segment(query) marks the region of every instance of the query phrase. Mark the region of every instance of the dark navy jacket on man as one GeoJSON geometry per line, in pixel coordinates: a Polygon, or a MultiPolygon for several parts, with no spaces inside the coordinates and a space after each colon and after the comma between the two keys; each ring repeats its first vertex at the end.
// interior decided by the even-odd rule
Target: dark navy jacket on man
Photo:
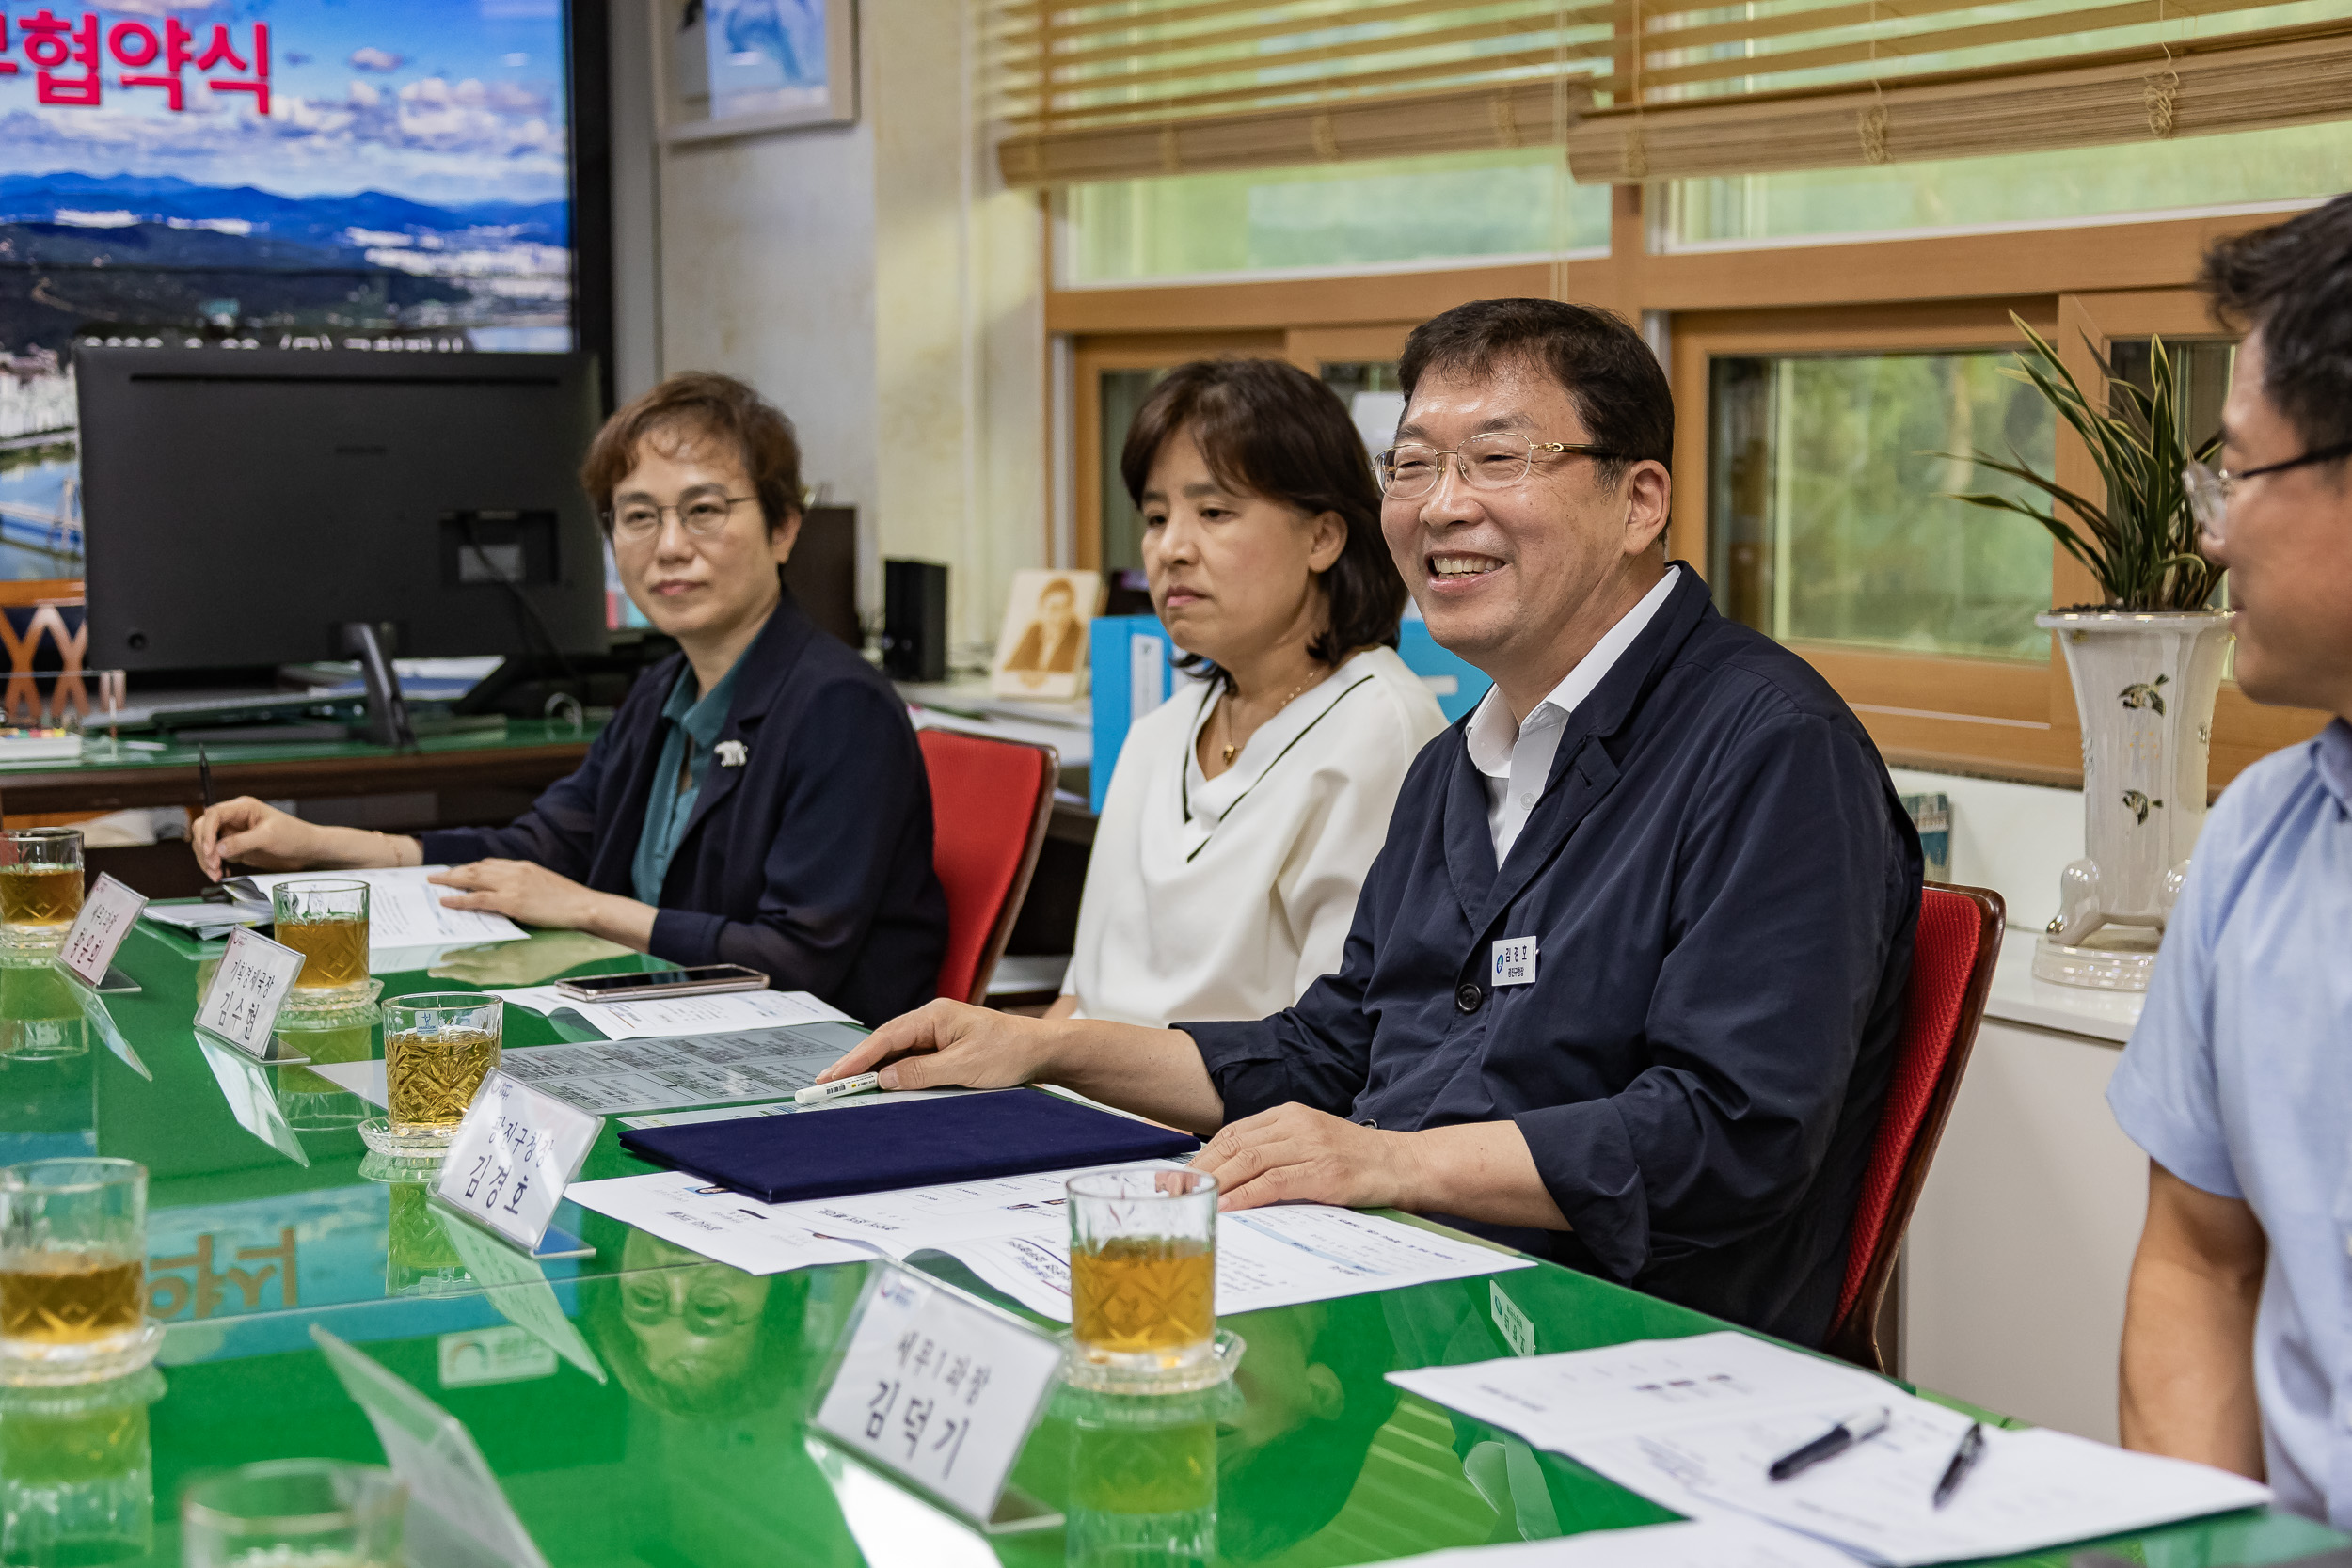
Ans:
{"type": "Polygon", "coordinates": [[[1458,723],[1422,750],[1404,784],[1386,844],[1364,883],[1342,966],[1284,1012],[1259,1022],[1187,1023],[1232,1120],[1293,1101],[1393,1131],[1514,1119],[1570,1232],[1465,1225],[1523,1249],[1805,1344],[1824,1338],[1839,1293],[1850,1224],[1888,1081],[1921,892],[1919,843],[1870,739],[1834,691],[1801,658],[1712,610],[1706,585],[1687,568],[1655,617],[1566,721],[1547,788],[1500,869],[1493,855],[1486,789],[1458,723]],[[1538,939],[1534,982],[1494,987],[1490,949],[1499,939],[1538,939]]]}
{"type": "MultiPolygon", "coordinates": [[[[741,660],[728,715],[714,750],[740,741],[748,752],[741,767],[708,766],[664,882],[650,945],[653,955],[680,964],[739,963],[769,974],[776,988],[809,990],[858,1019],[876,1024],[931,999],[946,942],[946,903],[932,869],[933,816],[925,769],[903,704],[886,679],[846,646],[816,629],[787,592],[741,660]]],[[[493,857],[532,861],[596,890],[632,897],[632,866],[663,737],[662,707],[686,661],[680,654],[644,673],[577,771],[548,787],[529,812],[504,829],[450,830],[421,835],[426,862],[454,863],[493,857]]]]}

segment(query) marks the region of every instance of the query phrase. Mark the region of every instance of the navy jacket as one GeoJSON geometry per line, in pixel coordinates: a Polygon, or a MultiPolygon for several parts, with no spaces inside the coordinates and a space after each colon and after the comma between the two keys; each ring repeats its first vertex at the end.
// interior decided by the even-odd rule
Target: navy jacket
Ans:
{"type": "MultiPolygon", "coordinates": [[[[809,990],[857,1018],[876,1024],[932,998],[946,943],[946,902],[932,869],[933,815],[924,765],[902,702],[884,676],[805,618],[788,592],[744,656],[718,748],[738,740],[749,751],[742,767],[709,766],[664,882],[650,951],[677,964],[737,963],[766,973],[778,989],[809,990]]],[[[526,814],[504,829],[459,829],[421,835],[427,863],[508,858],[532,861],[596,890],[633,897],[631,869],[662,741],[661,709],[686,661],[678,654],[642,674],[577,771],[551,785],[526,814]]]]}
{"type": "Polygon", "coordinates": [[[1232,1120],[1292,1101],[1396,1131],[1512,1118],[1524,1133],[1545,1184],[1573,1228],[1568,1233],[1464,1225],[1523,1249],[1803,1343],[1820,1343],[1836,1310],[1851,1217],[1891,1070],[1921,893],[1919,843],[1870,739],[1835,692],[1797,656],[1713,610],[1706,586],[1688,567],[1660,611],[1567,721],[1546,789],[1501,869],[1492,851],[1486,788],[1457,724],[1422,750],[1403,786],[1387,841],[1364,885],[1340,973],[1320,979],[1294,1007],[1263,1022],[1188,1024],[1232,1120]],[[1534,983],[1492,987],[1491,944],[1531,935],[1539,939],[1534,983]]]}

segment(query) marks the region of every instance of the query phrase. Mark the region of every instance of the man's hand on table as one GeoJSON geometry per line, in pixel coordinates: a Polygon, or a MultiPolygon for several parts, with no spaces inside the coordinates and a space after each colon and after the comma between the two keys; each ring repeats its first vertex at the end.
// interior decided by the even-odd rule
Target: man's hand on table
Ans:
{"type": "Polygon", "coordinates": [[[879,1069],[882,1088],[891,1090],[956,1086],[977,1088],[1006,1087],[1032,1082],[1048,1063],[1054,1023],[942,999],[888,1022],[817,1077],[819,1084],[879,1069]]]}
{"type": "Polygon", "coordinates": [[[1420,1176],[1415,1160],[1415,1134],[1382,1132],[1293,1102],[1230,1123],[1216,1133],[1192,1163],[1193,1168],[1216,1177],[1220,1188],[1219,1211],[1242,1210],[1283,1202],[1315,1202],[1345,1207],[1413,1207],[1420,1176]]]}

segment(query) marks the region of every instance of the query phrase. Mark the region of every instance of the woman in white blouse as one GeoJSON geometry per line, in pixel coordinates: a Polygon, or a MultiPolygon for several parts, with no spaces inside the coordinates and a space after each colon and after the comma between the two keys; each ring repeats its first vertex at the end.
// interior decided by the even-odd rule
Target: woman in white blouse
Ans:
{"type": "Polygon", "coordinates": [[[1406,594],[1381,538],[1378,494],[1360,437],[1335,393],[1282,361],[1224,359],[1182,365],[1160,382],[1137,414],[1123,449],[1120,472],[1142,515],[1142,554],[1153,605],[1181,656],[1177,665],[1199,679],[1131,727],[1119,757],[1094,839],[1069,979],[1050,1017],[1084,1016],[1148,1024],[1262,1017],[1294,1004],[1314,978],[1338,968],[1362,879],[1385,838],[1395,798],[1414,754],[1446,726],[1435,698],[1394,651],[1406,594]]]}

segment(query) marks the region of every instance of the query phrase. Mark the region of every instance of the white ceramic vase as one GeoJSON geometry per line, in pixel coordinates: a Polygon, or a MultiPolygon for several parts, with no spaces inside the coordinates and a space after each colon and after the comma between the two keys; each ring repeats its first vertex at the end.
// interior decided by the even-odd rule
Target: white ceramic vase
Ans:
{"type": "Polygon", "coordinates": [[[2038,615],[2037,626],[2057,633],[2066,658],[2081,725],[2087,854],[2061,872],[2059,910],[2038,946],[2033,972],[2043,979],[2112,990],[2143,990],[2205,815],[2212,719],[2231,635],[2227,611],[2160,612],[2068,611],[2038,615]]]}

